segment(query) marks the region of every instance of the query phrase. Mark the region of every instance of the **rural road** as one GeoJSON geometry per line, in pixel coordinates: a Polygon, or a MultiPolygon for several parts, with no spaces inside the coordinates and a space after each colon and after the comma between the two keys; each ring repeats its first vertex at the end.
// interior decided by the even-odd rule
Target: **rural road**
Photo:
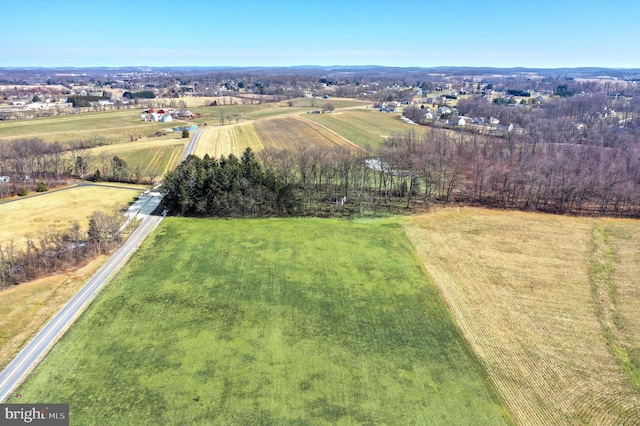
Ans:
{"type": "Polygon", "coordinates": [[[182,160],[183,161],[190,155],[194,153],[201,131],[199,130],[195,130],[192,134],[189,142],[186,147],[185,151],[183,155],[182,160]]]}
{"type": "MultiPolygon", "coordinates": [[[[84,286],[22,350],[0,374],[0,402],[5,400],[53,346],[58,339],[72,324],[94,298],[97,293],[105,286],[144,240],[163,219],[163,215],[146,215],[138,227],[127,240],[84,286]]],[[[158,206],[161,198],[156,196],[158,206]]]]}
{"type": "MultiPolygon", "coordinates": [[[[94,299],[99,291],[105,287],[145,239],[158,225],[164,219],[164,214],[154,214],[159,208],[162,198],[162,193],[149,191],[142,194],[136,203],[131,206],[127,213],[128,220],[135,218],[142,220],[139,226],[126,241],[82,288],[36,335],[18,354],[0,374],[0,402],[6,400],[11,394],[46,355],[58,340],[81,314],[94,299]]],[[[196,130],[193,134],[183,154],[183,160],[194,151],[200,135],[200,131],[196,130]]]]}
{"type": "Polygon", "coordinates": [[[144,240],[158,225],[164,216],[151,214],[160,204],[162,197],[159,193],[152,193],[145,201],[144,206],[136,212],[138,217],[144,217],[138,227],[127,240],[84,286],[44,327],[22,350],[0,374],[0,402],[5,400],[36,366],[41,359],[46,355],[56,342],[73,323],[91,302],[95,296],[111,279],[144,240]]]}

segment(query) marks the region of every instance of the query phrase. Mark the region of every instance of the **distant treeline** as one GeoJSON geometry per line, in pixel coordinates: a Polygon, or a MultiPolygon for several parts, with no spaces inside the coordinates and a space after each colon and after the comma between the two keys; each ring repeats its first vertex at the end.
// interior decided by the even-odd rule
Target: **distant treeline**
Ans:
{"type": "Polygon", "coordinates": [[[132,99],[151,99],[156,98],[156,96],[153,91],[145,91],[133,92],[127,91],[123,93],[123,97],[125,98],[132,99]]]}
{"type": "Polygon", "coordinates": [[[89,96],[75,95],[71,95],[67,97],[67,102],[72,103],[73,107],[77,108],[80,107],[91,107],[93,103],[103,100],[110,99],[109,97],[99,96],[89,96]]]}
{"type": "Polygon", "coordinates": [[[85,149],[105,143],[99,140],[91,140],[75,143],[70,147],[66,147],[57,142],[48,143],[38,139],[19,139],[4,142],[0,144],[0,176],[6,177],[0,184],[0,198],[17,195],[23,192],[36,191],[42,183],[51,188],[65,183],[74,178],[87,179],[95,181],[111,181],[137,183],[150,183],[158,176],[155,168],[146,162],[139,161],[133,165],[128,165],[125,160],[116,156],[110,158],[101,158],[97,168],[89,170],[90,165],[98,163],[96,159],[85,149]]]}
{"type": "Polygon", "coordinates": [[[525,90],[513,89],[509,89],[505,92],[510,95],[512,96],[529,97],[530,97],[530,93],[529,92],[525,90]]]}

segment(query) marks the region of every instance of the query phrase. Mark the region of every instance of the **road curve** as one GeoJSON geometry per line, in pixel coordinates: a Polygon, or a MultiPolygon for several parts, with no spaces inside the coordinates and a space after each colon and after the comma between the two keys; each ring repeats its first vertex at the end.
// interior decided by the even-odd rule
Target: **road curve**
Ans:
{"type": "Polygon", "coordinates": [[[56,342],[73,323],[91,302],[102,288],[108,284],[115,274],[135,251],[146,237],[156,228],[164,216],[147,215],[141,222],[139,226],[130,236],[127,240],[84,286],[44,327],[22,350],[0,374],[0,402],[4,401],[17,387],[37,365],[40,360],[46,355],[56,342]]]}

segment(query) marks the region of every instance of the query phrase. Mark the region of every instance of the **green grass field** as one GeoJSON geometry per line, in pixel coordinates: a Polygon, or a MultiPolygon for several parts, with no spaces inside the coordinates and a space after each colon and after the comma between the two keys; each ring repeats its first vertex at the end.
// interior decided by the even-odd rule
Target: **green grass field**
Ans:
{"type": "Polygon", "coordinates": [[[159,179],[168,171],[176,167],[180,162],[186,143],[189,140],[181,137],[180,133],[169,133],[168,135],[160,138],[155,138],[143,139],[139,141],[102,146],[89,150],[89,165],[87,169],[91,174],[104,163],[108,164],[116,155],[126,161],[129,168],[133,171],[140,168],[145,176],[152,172],[159,179]]]}
{"type": "Polygon", "coordinates": [[[327,219],[205,220],[170,218],[162,224],[117,278],[21,388],[21,403],[51,401],[70,403],[71,424],[90,425],[332,424],[510,424],[511,420],[452,321],[448,311],[395,219],[350,222],[327,219]]]}

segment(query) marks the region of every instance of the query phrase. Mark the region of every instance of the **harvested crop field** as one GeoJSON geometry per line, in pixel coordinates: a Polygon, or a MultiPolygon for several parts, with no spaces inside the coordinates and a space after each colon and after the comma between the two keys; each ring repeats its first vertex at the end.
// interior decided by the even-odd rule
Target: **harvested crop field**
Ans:
{"type": "Polygon", "coordinates": [[[131,171],[140,171],[144,177],[152,173],[155,177],[160,177],[165,173],[178,165],[181,159],[185,144],[188,139],[184,139],[179,136],[169,136],[171,137],[144,139],[139,141],[103,146],[89,150],[89,155],[90,163],[87,169],[91,174],[103,164],[109,164],[113,157],[117,156],[126,162],[131,171]]]}
{"type": "Polygon", "coordinates": [[[291,117],[262,120],[255,122],[254,125],[257,132],[262,139],[265,147],[273,147],[279,149],[283,149],[298,150],[313,146],[331,149],[344,148],[351,150],[357,150],[359,147],[327,128],[301,117],[291,116],[291,117]]]}
{"type": "Polygon", "coordinates": [[[61,273],[6,288],[0,289],[0,369],[4,368],[12,359],[33,337],[79,290],[96,271],[101,264],[107,260],[107,256],[101,256],[92,261],[87,265],[76,270],[61,273]]]}
{"type": "Polygon", "coordinates": [[[409,125],[401,120],[397,114],[392,114],[382,113],[377,110],[371,109],[354,109],[336,112],[329,114],[311,114],[304,117],[324,126],[350,141],[358,146],[376,148],[387,138],[391,136],[395,132],[401,132],[413,129],[415,130],[416,126],[409,125]]]}
{"type": "Polygon", "coordinates": [[[461,330],[517,422],[524,425],[557,424],[637,424],[640,419],[640,398],[638,342],[640,337],[640,296],[637,283],[640,245],[640,222],[570,217],[466,208],[442,210],[431,214],[406,219],[405,228],[419,256],[444,298],[461,330]]]}
{"type": "Polygon", "coordinates": [[[101,144],[120,143],[128,140],[132,137],[145,137],[153,135],[157,131],[179,125],[175,123],[145,122],[139,118],[140,110],[131,110],[83,113],[56,117],[19,120],[8,120],[0,123],[0,141],[27,138],[35,138],[50,142],[59,141],[64,147],[79,141],[101,144]]]}
{"type": "Polygon", "coordinates": [[[261,139],[254,128],[253,123],[243,123],[239,124],[216,127],[210,127],[202,129],[194,154],[202,157],[207,154],[212,157],[218,158],[223,155],[227,156],[233,154],[238,157],[241,156],[244,150],[249,146],[255,153],[264,147],[261,139]]]}

